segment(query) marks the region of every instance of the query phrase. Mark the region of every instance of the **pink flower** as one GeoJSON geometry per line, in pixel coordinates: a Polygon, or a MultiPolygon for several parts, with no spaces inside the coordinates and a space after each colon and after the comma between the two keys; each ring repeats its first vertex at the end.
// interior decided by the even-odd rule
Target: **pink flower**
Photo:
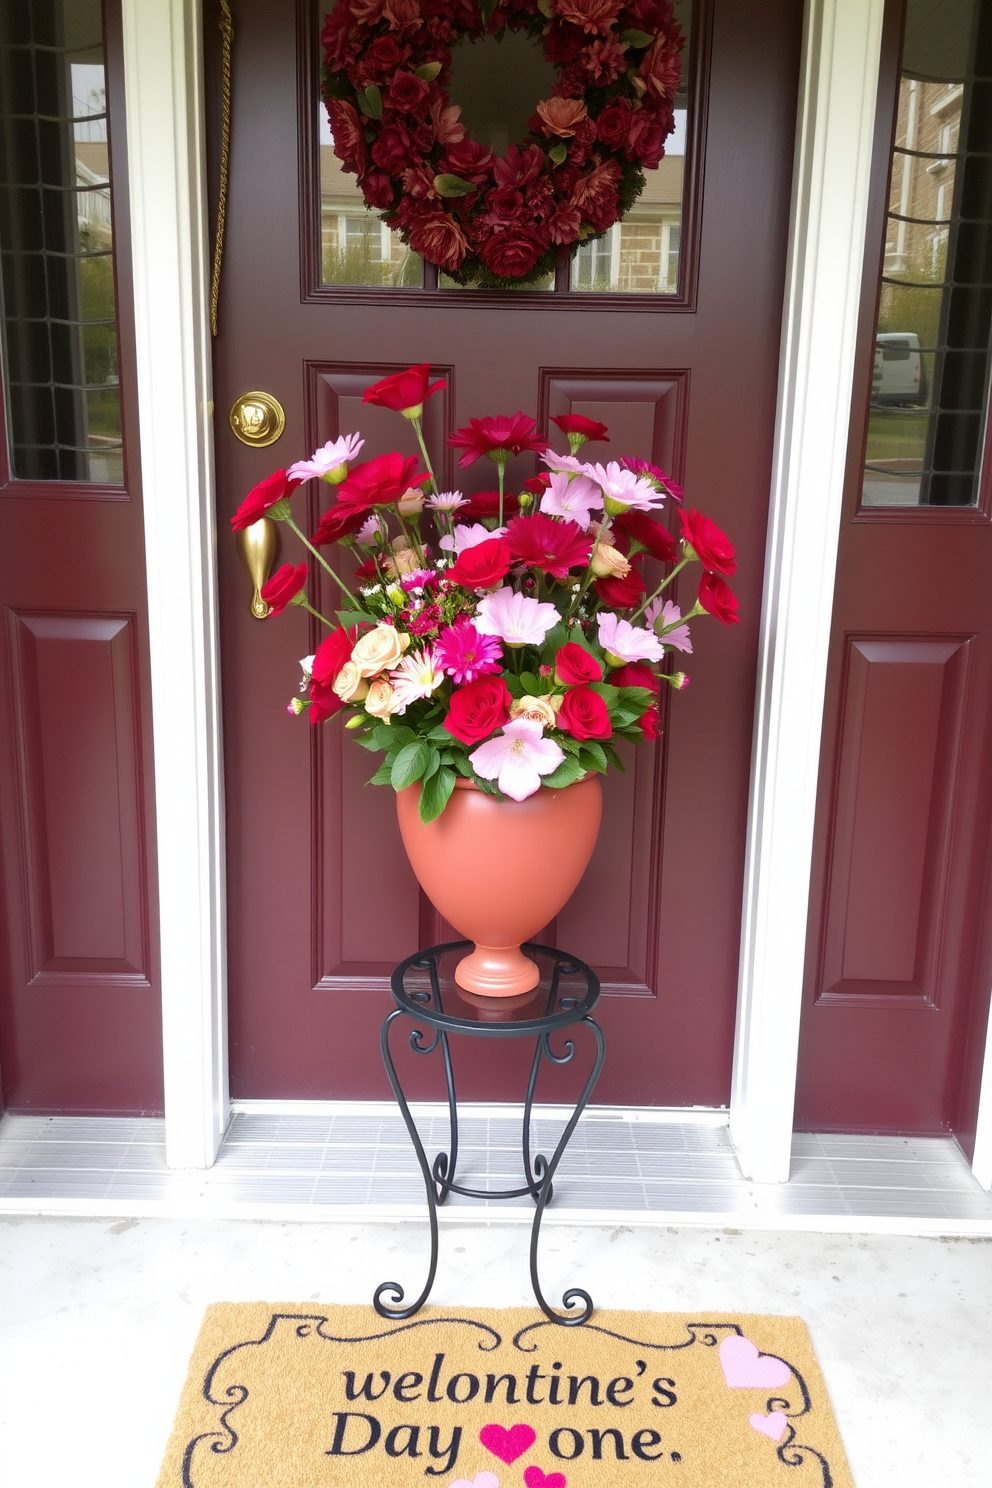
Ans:
{"type": "Polygon", "coordinates": [[[665,641],[676,648],[691,654],[692,650],[689,628],[687,624],[677,624],[681,619],[681,610],[677,604],[660,596],[649,604],[644,616],[646,624],[658,634],[662,635],[665,641]],[[676,627],[667,631],[668,626],[676,627]]]}
{"type": "Polygon", "coordinates": [[[539,503],[541,512],[573,521],[585,531],[589,528],[591,508],[602,508],[603,498],[600,488],[586,476],[577,476],[571,480],[566,472],[558,472],[550,477],[550,485],[539,503]]]}
{"type": "Polygon", "coordinates": [[[542,512],[529,516],[519,516],[512,518],[507,528],[507,538],[512,556],[523,563],[537,568],[560,580],[565,578],[571,568],[585,566],[589,559],[591,539],[583,535],[581,527],[574,521],[557,521],[542,512]]]}
{"type": "Polygon", "coordinates": [[[398,705],[394,711],[401,713],[411,703],[417,700],[430,697],[444,682],[444,674],[437,662],[433,648],[427,647],[420,650],[412,652],[402,658],[397,668],[388,674],[398,705]]]}
{"type": "Polygon", "coordinates": [[[429,509],[446,512],[451,512],[467,504],[466,499],[460,491],[450,491],[446,492],[440,492],[428,498],[426,504],[429,509]]]}
{"type": "Polygon", "coordinates": [[[503,527],[491,531],[480,523],[455,525],[453,536],[445,535],[440,538],[439,545],[442,549],[459,555],[465,550],[474,547],[495,537],[505,536],[507,528],[503,527]]]}
{"type": "Polygon", "coordinates": [[[479,601],[476,617],[476,627],[480,634],[497,636],[509,646],[542,645],[547,634],[560,619],[559,612],[553,604],[539,601],[514,592],[511,588],[505,586],[479,601]]]}
{"type": "Polygon", "coordinates": [[[500,791],[514,800],[522,801],[540,789],[542,776],[552,773],[565,759],[564,751],[554,741],[544,739],[541,723],[521,717],[504,724],[502,735],[481,745],[470,754],[469,759],[477,775],[487,780],[496,780],[500,791]]]}
{"type": "Polygon", "coordinates": [[[612,461],[605,467],[600,464],[588,464],[582,467],[583,473],[596,482],[603,491],[605,508],[609,515],[617,515],[632,508],[646,511],[660,506],[664,499],[652,482],[624,468],[617,461],[612,461]]]}
{"type": "Polygon", "coordinates": [[[481,634],[470,620],[462,616],[440,634],[436,646],[436,657],[439,666],[459,684],[473,682],[483,674],[500,672],[502,652],[498,640],[493,636],[481,634]]]}
{"type": "Polygon", "coordinates": [[[680,502],[683,498],[683,489],[662,469],[657,465],[643,459],[625,458],[623,462],[627,469],[656,481],[667,494],[680,502]]]}
{"type": "Polygon", "coordinates": [[[329,480],[340,471],[339,480],[344,478],[347,463],[355,458],[365,443],[358,434],[348,434],[327,443],[316,451],[309,461],[300,461],[290,466],[287,473],[290,478],[302,482],[316,477],[329,480]]]}
{"type": "Polygon", "coordinates": [[[611,666],[616,666],[629,662],[661,660],[665,650],[660,641],[648,631],[610,613],[597,614],[599,641],[611,666]]]}
{"type": "Polygon", "coordinates": [[[587,468],[585,464],[573,455],[561,455],[549,448],[541,455],[544,462],[553,472],[565,472],[578,475],[587,473],[587,468]]]}

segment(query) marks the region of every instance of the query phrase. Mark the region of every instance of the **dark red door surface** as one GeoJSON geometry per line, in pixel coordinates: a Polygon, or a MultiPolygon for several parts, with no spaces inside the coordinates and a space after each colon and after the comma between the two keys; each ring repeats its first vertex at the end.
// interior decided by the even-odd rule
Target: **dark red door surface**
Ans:
{"type": "Polygon", "coordinates": [[[973,1139],[990,975],[986,874],[992,812],[988,763],[992,667],[992,499],[987,433],[989,332],[992,325],[991,180],[992,116],[987,99],[992,40],[988,5],[947,8],[924,4],[906,9],[893,3],[887,11],[848,483],[843,514],[821,768],[797,1108],[798,1123],[809,1130],[956,1131],[966,1147],[973,1139]]]}
{"type": "MultiPolygon", "coordinates": [[[[540,419],[573,410],[607,422],[615,449],[661,462],[737,543],[740,627],[697,626],[690,691],[673,701],[663,745],[641,748],[627,773],[609,778],[602,838],[584,881],[553,929],[557,942],[598,967],[605,984],[602,1018],[610,1048],[596,1098],[607,1102],[721,1105],[729,1098],[755,670],[795,117],[801,9],[789,0],[718,0],[695,7],[683,155],[649,189],[655,248],[648,282],[637,278],[635,237],[605,239],[572,267],[572,286],[506,295],[415,284],[374,228],[373,243],[341,199],[318,127],[319,11],[245,0],[236,9],[231,176],[216,371],[229,880],[231,1083],[237,1097],[374,1097],[388,1094],[377,1045],[392,965],[437,934],[436,915],[420,894],[401,849],[390,790],[364,786],[370,760],[332,725],[315,730],[285,714],[299,676],[296,661],[315,649],[306,616],[298,609],[261,624],[249,614],[249,587],[226,523],[250,485],[340,433],[361,430],[368,454],[414,448],[413,433],[395,415],[360,405],[366,385],[413,362],[429,361],[449,386],[429,403],[428,435],[447,482],[468,491],[493,482],[478,465],[457,477],[443,438],[472,416],[521,410],[540,419]],[[248,389],[266,389],[286,406],[286,433],[269,451],[242,447],[226,426],[226,409],[248,389]],[[370,278],[373,259],[385,282],[349,288],[341,279],[370,278]],[[674,212],[663,204],[677,170],[682,195],[674,212]]],[[[464,1094],[493,1099],[519,1097],[516,1048],[506,1044],[463,1076],[464,1094]]],[[[521,456],[509,476],[522,481],[535,467],[521,456]]],[[[212,14],[208,16],[212,71],[219,74],[212,14]]]]}
{"type": "Polygon", "coordinates": [[[142,521],[133,400],[133,359],[128,323],[128,251],[119,7],[94,0],[34,0],[29,4],[0,7],[0,242],[3,276],[3,397],[0,401],[0,595],[4,609],[0,650],[0,1054],[4,1099],[12,1109],[53,1112],[158,1112],[162,1109],[161,1013],[157,982],[151,755],[142,521]]]}

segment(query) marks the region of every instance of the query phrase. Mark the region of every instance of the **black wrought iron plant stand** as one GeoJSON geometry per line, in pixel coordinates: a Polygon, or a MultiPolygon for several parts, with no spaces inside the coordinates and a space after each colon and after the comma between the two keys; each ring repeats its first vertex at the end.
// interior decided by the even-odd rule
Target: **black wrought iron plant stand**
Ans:
{"type": "Polygon", "coordinates": [[[437,1269],[439,1246],[437,1209],[453,1193],[484,1199],[512,1199],[530,1195],[536,1204],[530,1239],[530,1276],[537,1302],[550,1320],[570,1327],[586,1322],[593,1312],[593,1300],[583,1288],[573,1286],[563,1293],[564,1314],[555,1310],[545,1299],[538,1275],[538,1247],[543,1214],[552,1197],[554,1175],[599,1076],[606,1051],[603,1033],[591,1016],[600,994],[598,978],[588,966],[564,952],[530,943],[522,948],[542,967],[542,982],[533,998],[502,1010],[499,999],[476,999],[470,1004],[452,984],[446,1004],[438,962],[443,955],[467,950],[469,941],[434,946],[404,960],[392,974],[391,987],[396,1008],[387,1015],[380,1036],[385,1069],[412,1141],[424,1179],[429,1213],[431,1249],[427,1280],[417,1300],[404,1306],[404,1288],[393,1280],[380,1284],[372,1302],[378,1314],[392,1320],[406,1319],[417,1313],[429,1297],[437,1269]],[[449,1034],[494,1039],[533,1037],[536,1042],[525,1099],[522,1127],[523,1186],[498,1190],[474,1188],[456,1181],[458,1153],[458,1113],[449,1034]],[[443,1059],[449,1114],[449,1151],[439,1153],[431,1166],[399,1080],[389,1045],[390,1028],[401,1018],[412,1018],[417,1025],[410,1034],[410,1046],[417,1055],[429,1055],[440,1047],[443,1059]],[[534,1097],[542,1059],[559,1066],[570,1063],[576,1051],[572,1040],[566,1038],[559,1054],[551,1048],[551,1037],[572,1026],[588,1027],[595,1042],[595,1059],[578,1100],[550,1159],[531,1152],[531,1129],[534,1097]],[[434,1033],[427,1042],[425,1027],[434,1033]]]}

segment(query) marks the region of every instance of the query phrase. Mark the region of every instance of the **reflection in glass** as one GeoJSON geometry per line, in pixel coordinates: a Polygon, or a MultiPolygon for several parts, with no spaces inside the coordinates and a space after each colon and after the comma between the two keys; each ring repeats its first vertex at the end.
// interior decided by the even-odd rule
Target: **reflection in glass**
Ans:
{"type": "Polygon", "coordinates": [[[666,147],[666,154],[656,170],[646,171],[646,188],[629,212],[604,235],[578,248],[571,267],[571,289],[582,292],[677,294],[678,287],[679,253],[684,179],[686,110],[676,110],[677,126],[666,147]]]}
{"type": "Polygon", "coordinates": [[[992,73],[992,6],[973,0],[908,0],[892,157],[884,258],[876,330],[862,501],[863,506],[970,505],[976,501],[986,414],[990,329],[992,325],[992,160],[992,117],[988,95],[992,73]]]}
{"type": "Polygon", "coordinates": [[[14,478],[122,484],[123,474],[107,122],[101,0],[24,0],[16,5],[0,6],[0,253],[2,257],[3,343],[11,471],[14,478]]]}

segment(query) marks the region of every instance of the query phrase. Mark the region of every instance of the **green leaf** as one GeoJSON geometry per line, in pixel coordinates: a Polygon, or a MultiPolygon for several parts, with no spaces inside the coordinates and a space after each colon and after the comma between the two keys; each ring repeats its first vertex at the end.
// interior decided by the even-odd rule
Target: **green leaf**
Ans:
{"type": "Polygon", "coordinates": [[[382,117],[382,104],[381,93],[377,85],[371,84],[362,92],[357,95],[358,104],[362,113],[368,117],[379,121],[382,117]]]}
{"type": "Polygon", "coordinates": [[[431,751],[429,745],[419,739],[400,748],[393,761],[391,772],[391,782],[395,790],[399,791],[420,779],[426,769],[431,751]]]}
{"type": "Polygon", "coordinates": [[[387,785],[391,784],[391,764],[388,759],[383,762],[375,773],[370,779],[368,784],[373,785],[387,785]]]}
{"type": "Polygon", "coordinates": [[[376,747],[388,752],[394,751],[405,744],[416,740],[417,736],[408,726],[400,724],[378,724],[372,734],[376,747]]]}
{"type": "Polygon", "coordinates": [[[558,622],[546,635],[541,658],[543,665],[553,665],[555,655],[569,639],[569,633],[564,624],[558,622]]]}
{"type": "Polygon", "coordinates": [[[424,81],[431,82],[437,77],[441,69],[441,62],[434,61],[423,65],[415,70],[414,75],[424,81]]]}
{"type": "Polygon", "coordinates": [[[531,696],[539,696],[541,690],[537,677],[532,673],[528,671],[520,674],[520,682],[524,691],[531,696]]]}
{"type": "Polygon", "coordinates": [[[367,732],[356,735],[356,742],[362,747],[372,752],[379,752],[382,747],[375,739],[374,733],[367,732]]]}
{"type": "Polygon", "coordinates": [[[427,765],[423,773],[422,778],[425,782],[431,778],[438,770],[441,764],[441,756],[437,750],[431,749],[427,765]]]}
{"type": "Polygon", "coordinates": [[[599,743],[591,740],[583,742],[579,757],[586,769],[592,769],[604,774],[608,767],[607,757],[604,750],[599,743]]]}
{"type": "Polygon", "coordinates": [[[476,186],[453,174],[443,173],[434,177],[433,186],[440,196],[447,198],[455,198],[465,196],[477,190],[476,186]]]}
{"type": "Polygon", "coordinates": [[[652,694],[649,688],[637,686],[618,688],[618,699],[621,704],[636,707],[642,711],[652,703],[652,694]]]}
{"type": "Polygon", "coordinates": [[[604,752],[610,764],[620,772],[625,773],[625,767],[619,755],[614,747],[610,742],[606,742],[603,746],[604,752]]]}
{"type": "Polygon", "coordinates": [[[566,752],[577,756],[581,754],[582,745],[576,740],[566,736],[562,736],[559,741],[560,745],[566,752]]]}
{"type": "Polygon", "coordinates": [[[499,0],[479,0],[479,13],[484,26],[487,24],[489,19],[496,8],[499,0]]]}
{"type": "Polygon", "coordinates": [[[466,751],[459,749],[453,749],[447,754],[456,771],[464,778],[471,779],[474,773],[466,751]]]}
{"type": "Polygon", "coordinates": [[[651,45],[653,39],[650,34],[635,29],[631,29],[621,33],[621,44],[626,48],[644,49],[651,45]]]}
{"type": "Polygon", "coordinates": [[[549,149],[548,153],[550,158],[555,164],[559,166],[563,164],[567,157],[567,146],[563,141],[559,141],[549,149]]]}
{"type": "Polygon", "coordinates": [[[509,673],[504,673],[503,679],[512,698],[518,699],[524,694],[524,687],[519,677],[509,673]]]}
{"type": "Polygon", "coordinates": [[[576,758],[568,757],[560,764],[555,771],[542,777],[542,785],[553,788],[562,788],[574,783],[586,773],[585,768],[576,758]]]}
{"type": "Polygon", "coordinates": [[[453,791],[456,778],[454,771],[443,765],[439,770],[422,784],[419,806],[420,820],[426,824],[436,819],[444,809],[453,791]]]}
{"type": "Polygon", "coordinates": [[[452,741],[453,737],[443,724],[434,726],[427,732],[426,737],[429,741],[450,745],[452,741]]]}
{"type": "Polygon", "coordinates": [[[346,630],[362,623],[371,623],[372,617],[363,611],[347,611],[343,610],[337,612],[337,618],[339,622],[346,630]]]}

